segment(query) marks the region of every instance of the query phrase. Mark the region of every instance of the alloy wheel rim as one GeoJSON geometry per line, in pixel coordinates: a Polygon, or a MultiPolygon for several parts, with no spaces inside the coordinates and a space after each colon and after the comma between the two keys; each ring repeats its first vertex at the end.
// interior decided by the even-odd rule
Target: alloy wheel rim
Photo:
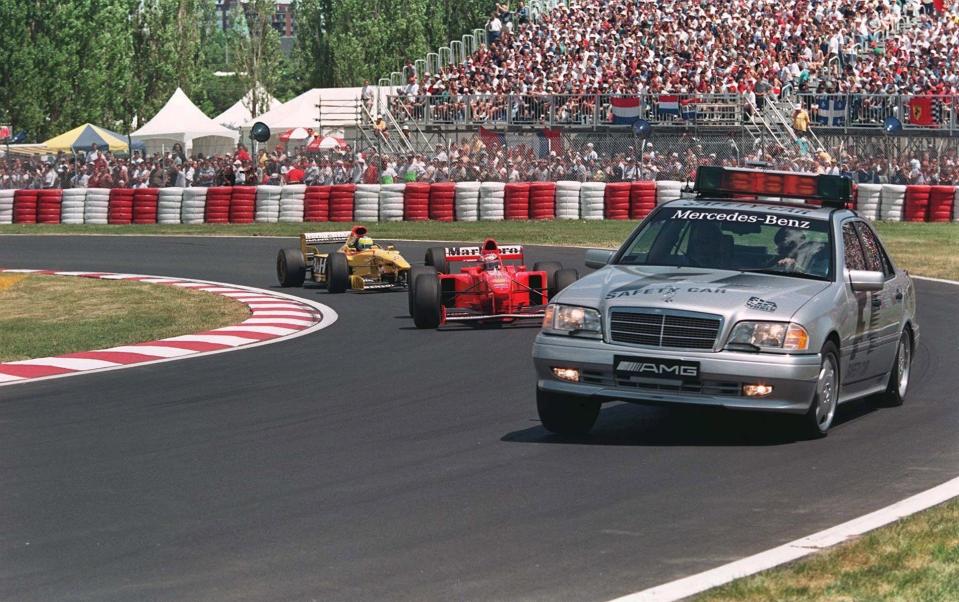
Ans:
{"type": "Polygon", "coordinates": [[[897,367],[898,379],[898,392],[900,397],[904,397],[908,386],[911,367],[911,349],[905,340],[901,340],[899,346],[897,367]]]}
{"type": "Polygon", "coordinates": [[[824,361],[820,373],[817,388],[816,420],[818,428],[824,432],[829,428],[833,419],[836,408],[836,370],[833,359],[829,356],[824,361]]]}

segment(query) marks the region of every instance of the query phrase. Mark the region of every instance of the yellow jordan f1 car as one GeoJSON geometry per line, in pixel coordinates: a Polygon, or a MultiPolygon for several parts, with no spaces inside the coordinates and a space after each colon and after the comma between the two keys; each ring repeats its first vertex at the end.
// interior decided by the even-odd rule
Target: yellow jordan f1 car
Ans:
{"type": "Polygon", "coordinates": [[[279,251],[276,264],[277,278],[282,287],[302,286],[309,272],[311,281],[325,285],[329,293],[341,293],[347,290],[362,291],[407,289],[410,265],[392,245],[382,248],[367,236],[367,228],[357,225],[350,231],[339,232],[305,233],[300,235],[300,248],[284,248],[279,251]],[[331,252],[321,252],[316,245],[343,243],[338,250],[331,252]]]}

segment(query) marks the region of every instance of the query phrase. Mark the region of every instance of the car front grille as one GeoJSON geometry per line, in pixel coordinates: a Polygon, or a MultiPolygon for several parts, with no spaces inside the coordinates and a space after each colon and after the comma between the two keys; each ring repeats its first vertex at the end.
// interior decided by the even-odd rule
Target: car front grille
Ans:
{"type": "Polygon", "coordinates": [[[584,383],[611,387],[630,388],[640,390],[710,396],[741,396],[741,382],[703,380],[699,382],[684,382],[676,380],[638,379],[619,378],[597,371],[584,371],[581,378],[584,383]]]}
{"type": "Polygon", "coordinates": [[[705,317],[696,317],[685,314],[642,311],[612,310],[610,316],[610,338],[614,342],[654,347],[693,349],[713,349],[721,325],[721,318],[700,314],[705,317]]]}

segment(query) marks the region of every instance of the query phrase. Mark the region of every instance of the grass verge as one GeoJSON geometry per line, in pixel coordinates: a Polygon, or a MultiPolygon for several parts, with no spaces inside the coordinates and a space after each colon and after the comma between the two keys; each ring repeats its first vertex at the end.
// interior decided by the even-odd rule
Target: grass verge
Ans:
{"type": "Polygon", "coordinates": [[[959,501],[954,500],[867,534],[856,540],[785,566],[738,580],[695,597],[696,602],[824,601],[834,602],[873,601],[934,601],[959,600],[959,501]]]}
{"type": "Polygon", "coordinates": [[[234,300],[208,293],[146,283],[89,279],[77,277],[0,275],[0,362],[60,355],[199,332],[241,322],[249,316],[248,307],[234,300]]]}

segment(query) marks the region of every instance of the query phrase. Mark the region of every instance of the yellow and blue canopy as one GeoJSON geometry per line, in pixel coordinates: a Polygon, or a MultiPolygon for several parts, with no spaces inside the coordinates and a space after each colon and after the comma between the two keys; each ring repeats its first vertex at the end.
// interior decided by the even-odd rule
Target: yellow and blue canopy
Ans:
{"type": "MultiPolygon", "coordinates": [[[[46,141],[42,144],[51,152],[63,151],[67,152],[83,150],[87,151],[91,150],[94,143],[102,150],[108,149],[112,152],[127,151],[128,147],[128,140],[126,136],[88,123],[46,141]]],[[[142,149],[144,143],[133,141],[133,150],[142,149]]]]}

